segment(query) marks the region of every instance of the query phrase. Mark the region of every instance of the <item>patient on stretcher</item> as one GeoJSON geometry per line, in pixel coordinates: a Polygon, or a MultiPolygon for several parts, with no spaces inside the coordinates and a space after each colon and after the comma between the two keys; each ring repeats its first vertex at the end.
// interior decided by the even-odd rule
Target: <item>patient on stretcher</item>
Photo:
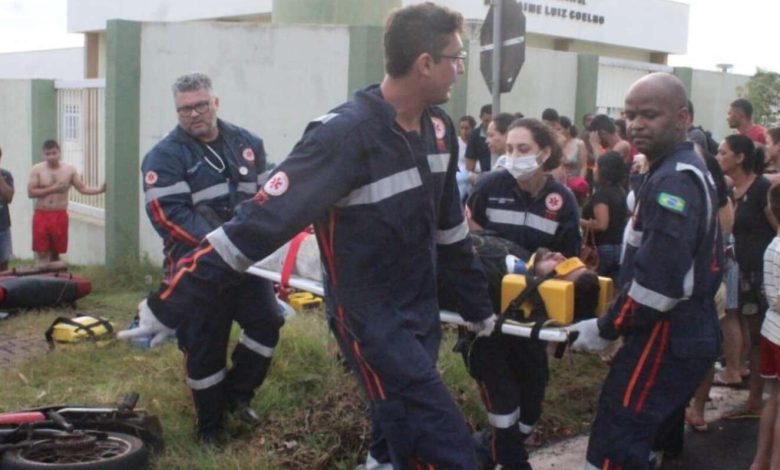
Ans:
{"type": "MultiPolygon", "coordinates": [[[[544,279],[538,287],[539,294],[544,302],[549,318],[561,324],[567,324],[604,313],[612,296],[612,284],[610,279],[599,277],[593,271],[589,271],[578,258],[567,258],[558,252],[553,252],[545,248],[539,248],[527,262],[509,254],[506,261],[507,275],[502,278],[501,291],[501,311],[505,310],[513,300],[526,288],[527,282],[526,273],[530,273],[534,279],[544,279]]],[[[530,315],[531,305],[527,301],[523,308],[526,318],[530,315]]]]}
{"type": "MultiPolygon", "coordinates": [[[[482,262],[488,279],[490,296],[496,312],[503,312],[509,304],[526,286],[526,269],[537,278],[547,278],[538,288],[550,318],[564,324],[603,313],[611,299],[613,289],[611,280],[598,277],[594,272],[587,270],[577,258],[566,258],[560,253],[541,248],[532,255],[521,247],[489,233],[472,234],[471,239],[482,262]]],[[[296,253],[289,253],[292,242],[288,242],[271,255],[257,263],[257,267],[281,273],[286,262],[293,263],[292,275],[319,282],[323,281],[323,272],[316,237],[312,234],[305,234],[296,253]]],[[[453,296],[446,292],[446,280],[440,279],[439,299],[441,308],[457,312],[457,306],[450,301],[453,296]]],[[[526,316],[531,309],[525,305],[526,316]]]]}
{"type": "MultiPolygon", "coordinates": [[[[504,312],[511,301],[515,299],[526,286],[526,274],[527,270],[535,279],[546,278],[538,288],[549,317],[563,326],[577,319],[591,317],[603,313],[612,295],[612,287],[611,280],[599,277],[591,271],[587,270],[577,258],[566,258],[560,253],[541,248],[533,254],[516,244],[487,231],[470,233],[473,245],[482,263],[488,282],[488,288],[494,310],[498,313],[504,312]]],[[[440,273],[439,286],[439,304],[442,309],[457,311],[457,306],[454,302],[454,296],[449,290],[446,273],[440,273]]],[[[526,317],[530,316],[531,304],[526,302],[523,309],[526,317]]]]}

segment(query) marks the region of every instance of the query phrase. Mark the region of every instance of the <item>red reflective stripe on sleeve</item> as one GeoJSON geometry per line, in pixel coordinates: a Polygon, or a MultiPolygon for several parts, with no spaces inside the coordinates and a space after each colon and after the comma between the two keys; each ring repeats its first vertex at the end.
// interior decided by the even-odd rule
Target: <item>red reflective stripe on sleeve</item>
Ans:
{"type": "Polygon", "coordinates": [[[188,267],[179,269],[169,286],[166,289],[160,296],[161,300],[166,300],[171,294],[180,280],[185,274],[190,273],[196,269],[199,258],[213,250],[213,246],[209,245],[199,250],[194,254],[192,264],[188,267]]]}
{"type": "Polygon", "coordinates": [[[624,395],[623,404],[624,407],[629,407],[631,395],[638,380],[653,344],[658,334],[662,324],[659,321],[655,326],[650,337],[647,342],[639,361],[636,366],[624,395]]]}
{"type": "Polygon", "coordinates": [[[649,392],[653,386],[668,342],[669,332],[670,326],[668,321],[662,321],[663,327],[661,335],[661,343],[656,353],[656,356],[649,376],[644,386],[637,403],[635,409],[638,413],[642,410],[644,403],[649,392]]]}
{"type": "Polygon", "coordinates": [[[169,233],[172,237],[182,241],[193,247],[198,245],[199,241],[181,227],[168,220],[163,209],[158,200],[155,200],[150,203],[153,219],[169,233]]]}

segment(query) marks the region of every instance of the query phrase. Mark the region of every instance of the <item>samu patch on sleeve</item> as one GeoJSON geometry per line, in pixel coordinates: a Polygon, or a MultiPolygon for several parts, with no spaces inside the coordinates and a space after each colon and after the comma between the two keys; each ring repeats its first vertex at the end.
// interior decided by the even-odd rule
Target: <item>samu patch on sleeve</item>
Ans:
{"type": "Polygon", "coordinates": [[[683,214],[685,210],[686,206],[686,202],[683,198],[664,192],[663,192],[658,195],[657,201],[660,206],[666,209],[679,214],[683,214]]]}

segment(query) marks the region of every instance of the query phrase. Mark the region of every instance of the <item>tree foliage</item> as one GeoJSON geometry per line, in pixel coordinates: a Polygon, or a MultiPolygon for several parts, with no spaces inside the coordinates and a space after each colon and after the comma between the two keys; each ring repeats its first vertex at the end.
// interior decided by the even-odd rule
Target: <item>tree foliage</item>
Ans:
{"type": "Polygon", "coordinates": [[[749,100],[753,106],[754,110],[753,115],[753,121],[765,126],[772,126],[776,124],[780,121],[780,74],[770,71],[758,68],[756,74],[749,79],[745,86],[741,86],[737,88],[737,94],[749,100]]]}

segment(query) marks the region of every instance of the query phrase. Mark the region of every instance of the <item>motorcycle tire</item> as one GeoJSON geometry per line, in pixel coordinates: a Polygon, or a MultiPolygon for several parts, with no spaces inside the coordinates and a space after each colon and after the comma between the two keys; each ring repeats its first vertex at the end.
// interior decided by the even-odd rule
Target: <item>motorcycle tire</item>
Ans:
{"type": "Polygon", "coordinates": [[[111,432],[105,432],[106,439],[99,440],[86,447],[78,450],[68,449],[64,451],[60,448],[50,439],[44,440],[31,447],[11,450],[4,453],[0,462],[0,470],[112,470],[134,470],[144,468],[148,462],[149,454],[148,450],[140,439],[126,434],[111,432]]]}

